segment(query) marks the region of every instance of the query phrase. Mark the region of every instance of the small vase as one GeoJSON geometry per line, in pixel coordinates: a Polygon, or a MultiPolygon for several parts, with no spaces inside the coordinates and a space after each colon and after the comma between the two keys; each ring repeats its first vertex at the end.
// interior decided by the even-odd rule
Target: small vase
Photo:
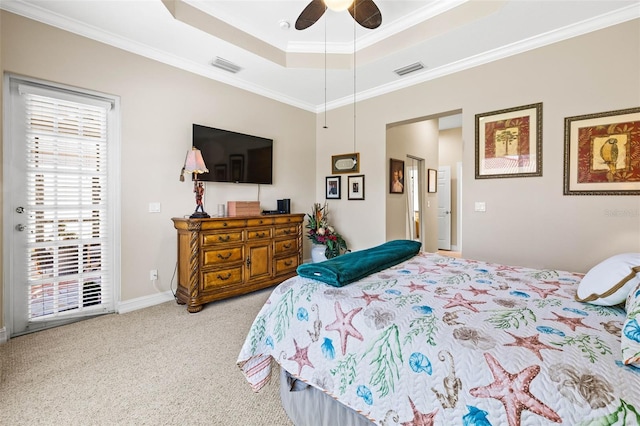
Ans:
{"type": "Polygon", "coordinates": [[[326,249],[325,245],[318,244],[314,244],[312,245],[311,254],[311,258],[313,263],[316,263],[321,262],[327,260],[327,258],[325,254],[326,249]]]}

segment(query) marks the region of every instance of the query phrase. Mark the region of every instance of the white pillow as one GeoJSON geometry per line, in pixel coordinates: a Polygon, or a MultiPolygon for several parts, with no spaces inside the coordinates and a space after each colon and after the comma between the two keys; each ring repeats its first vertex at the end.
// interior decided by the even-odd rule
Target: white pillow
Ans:
{"type": "Polygon", "coordinates": [[[593,267],[584,277],[579,284],[576,296],[576,300],[582,302],[588,302],[595,305],[610,306],[616,305],[624,302],[632,288],[634,288],[640,281],[640,253],[626,253],[610,257],[593,267]]]}

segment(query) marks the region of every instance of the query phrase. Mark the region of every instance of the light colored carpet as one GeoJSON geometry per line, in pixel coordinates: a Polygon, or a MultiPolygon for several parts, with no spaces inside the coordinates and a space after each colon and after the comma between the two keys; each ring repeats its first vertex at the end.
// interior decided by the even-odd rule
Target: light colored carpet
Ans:
{"type": "Polygon", "coordinates": [[[254,393],[236,365],[237,356],[254,318],[272,290],[268,289],[247,295],[209,304],[199,313],[189,314],[184,306],[171,302],[121,315],[108,315],[15,338],[0,346],[0,425],[194,425],[292,425],[280,403],[278,369],[274,371],[272,382],[258,393],[254,393]]]}

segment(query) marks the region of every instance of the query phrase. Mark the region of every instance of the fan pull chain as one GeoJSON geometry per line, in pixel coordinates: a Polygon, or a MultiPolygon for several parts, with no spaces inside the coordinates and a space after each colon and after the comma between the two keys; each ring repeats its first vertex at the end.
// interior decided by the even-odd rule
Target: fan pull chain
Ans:
{"type": "Polygon", "coordinates": [[[356,147],[356,30],[357,26],[356,25],[357,9],[357,0],[354,3],[354,12],[353,35],[354,33],[353,42],[353,85],[354,89],[353,100],[353,141],[354,145],[353,152],[357,152],[356,147]]]}
{"type": "Polygon", "coordinates": [[[324,79],[324,124],[323,128],[325,129],[329,128],[327,126],[327,20],[325,17],[324,22],[324,79]]]}

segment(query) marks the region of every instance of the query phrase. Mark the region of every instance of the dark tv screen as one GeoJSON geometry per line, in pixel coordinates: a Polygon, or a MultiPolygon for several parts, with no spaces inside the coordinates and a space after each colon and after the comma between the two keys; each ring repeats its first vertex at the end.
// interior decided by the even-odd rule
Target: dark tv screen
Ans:
{"type": "Polygon", "coordinates": [[[206,167],[210,172],[198,175],[198,180],[216,182],[253,183],[260,184],[272,184],[273,140],[265,138],[214,128],[193,124],[193,146],[201,150],[206,167]]]}

